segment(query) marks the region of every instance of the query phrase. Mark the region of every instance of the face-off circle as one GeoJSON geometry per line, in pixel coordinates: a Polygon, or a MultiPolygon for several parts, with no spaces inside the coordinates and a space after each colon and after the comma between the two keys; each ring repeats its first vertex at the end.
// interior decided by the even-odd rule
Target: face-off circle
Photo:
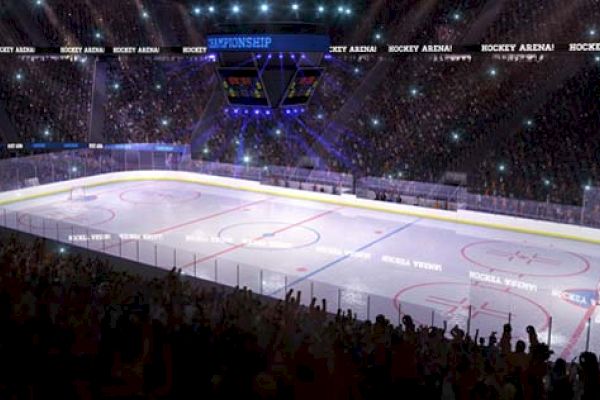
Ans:
{"type": "MultiPolygon", "coordinates": [[[[98,226],[111,221],[116,217],[116,213],[110,209],[98,206],[92,206],[78,205],[61,208],[47,208],[37,210],[31,214],[20,214],[18,220],[20,225],[29,226],[33,229],[40,230],[44,228],[44,223],[42,219],[48,220],[45,222],[58,221],[75,225],[90,226],[98,226]]],[[[59,229],[70,229],[70,227],[59,227],[59,229]]],[[[50,229],[51,225],[46,225],[45,228],[50,229]]]]}
{"type": "Polygon", "coordinates": [[[160,188],[134,188],[120,193],[119,197],[121,201],[137,205],[158,205],[181,204],[196,200],[201,197],[201,192],[192,190],[184,190],[160,188]]]}
{"type": "Polygon", "coordinates": [[[266,221],[262,222],[252,222],[236,224],[225,227],[219,231],[218,236],[222,242],[232,245],[240,245],[245,244],[244,248],[258,250],[287,250],[304,248],[316,244],[320,239],[320,235],[315,229],[303,226],[296,226],[286,229],[290,224],[286,222],[275,222],[266,221]]]}
{"type": "Polygon", "coordinates": [[[547,328],[550,316],[548,312],[543,306],[523,295],[506,290],[482,284],[454,282],[433,282],[409,286],[399,291],[394,298],[394,307],[411,316],[418,324],[429,324],[428,320],[432,309],[447,321],[450,328],[456,323],[465,331],[469,305],[471,306],[472,334],[476,327],[488,328],[492,331],[502,332],[503,324],[508,323],[509,313],[513,313],[511,322],[514,334],[524,334],[527,325],[533,325],[539,333],[547,328]]]}
{"type": "Polygon", "coordinates": [[[518,243],[494,241],[480,241],[466,245],[461,250],[462,257],[476,266],[487,269],[491,272],[497,271],[516,275],[520,277],[570,277],[585,273],[590,267],[589,260],[575,253],[549,248],[542,249],[518,243]]]}

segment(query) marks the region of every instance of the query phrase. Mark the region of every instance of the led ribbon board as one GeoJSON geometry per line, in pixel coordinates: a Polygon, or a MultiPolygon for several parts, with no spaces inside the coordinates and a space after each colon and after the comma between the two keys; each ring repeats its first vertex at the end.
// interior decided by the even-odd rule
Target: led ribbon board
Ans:
{"type": "Polygon", "coordinates": [[[207,47],[210,52],[283,52],[287,53],[294,52],[329,52],[330,40],[327,35],[317,34],[214,34],[207,37],[207,47]]]}

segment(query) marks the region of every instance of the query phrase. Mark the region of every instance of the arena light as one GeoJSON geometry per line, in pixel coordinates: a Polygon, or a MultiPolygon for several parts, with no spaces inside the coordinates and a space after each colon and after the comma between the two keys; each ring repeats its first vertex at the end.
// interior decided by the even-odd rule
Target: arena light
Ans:
{"type": "Polygon", "coordinates": [[[209,152],[209,150],[206,146],[203,150],[204,155],[205,154],[208,154],[209,152]]]}
{"type": "Polygon", "coordinates": [[[270,110],[266,110],[265,113],[267,115],[271,115],[271,111],[270,110]]]}
{"type": "Polygon", "coordinates": [[[411,88],[410,90],[410,94],[414,97],[418,95],[418,90],[415,88],[411,88]]]}
{"type": "Polygon", "coordinates": [[[292,10],[294,11],[298,11],[299,9],[299,5],[297,3],[293,3],[291,6],[292,10]]]}
{"type": "Polygon", "coordinates": [[[247,164],[251,161],[251,157],[247,155],[246,154],[243,158],[243,162],[247,164]]]}
{"type": "Polygon", "coordinates": [[[346,8],[344,11],[344,12],[346,15],[350,15],[352,14],[352,10],[350,8],[346,8]]]}
{"type": "Polygon", "coordinates": [[[166,118],[163,118],[161,121],[161,125],[164,126],[168,126],[169,122],[166,118]]]}
{"type": "Polygon", "coordinates": [[[342,6],[338,6],[337,10],[338,12],[338,13],[342,14],[344,11],[344,7],[342,6]]]}
{"type": "Polygon", "coordinates": [[[41,0],[36,0],[35,3],[38,7],[39,6],[43,5],[43,1],[41,0]]]}
{"type": "Polygon", "coordinates": [[[197,16],[201,14],[201,8],[199,7],[194,7],[193,10],[193,14],[197,16]]]}
{"type": "Polygon", "coordinates": [[[551,181],[549,179],[545,178],[543,181],[544,185],[548,187],[549,185],[550,187],[551,181]]]}
{"type": "Polygon", "coordinates": [[[77,170],[78,170],[76,166],[73,166],[71,169],[72,172],[77,172],[77,170]]]}
{"type": "Polygon", "coordinates": [[[232,7],[232,11],[234,14],[238,14],[241,10],[241,7],[238,5],[233,5],[232,7]]]}
{"type": "Polygon", "coordinates": [[[503,164],[499,164],[498,166],[498,170],[501,172],[505,172],[506,170],[506,166],[503,164]]]}
{"type": "Polygon", "coordinates": [[[142,14],[142,18],[144,19],[148,19],[149,17],[149,13],[147,11],[143,11],[142,14]]]}
{"type": "Polygon", "coordinates": [[[495,68],[491,68],[488,72],[490,76],[494,77],[497,76],[497,72],[498,73],[496,69],[495,68]]]}
{"type": "Polygon", "coordinates": [[[590,191],[592,189],[591,185],[588,184],[584,186],[585,191],[590,191]]]}
{"type": "Polygon", "coordinates": [[[100,39],[102,38],[102,34],[100,32],[96,32],[94,36],[96,39],[100,39]]]}
{"type": "Polygon", "coordinates": [[[595,56],[594,59],[596,62],[600,62],[600,56],[595,56]]]}
{"type": "Polygon", "coordinates": [[[23,79],[23,75],[21,73],[17,73],[15,76],[15,77],[17,81],[21,81],[23,79]]]}
{"type": "Polygon", "coordinates": [[[377,40],[381,40],[382,36],[380,33],[376,33],[375,35],[375,39],[377,40]]]}
{"type": "Polygon", "coordinates": [[[528,119],[525,121],[525,125],[529,127],[533,126],[533,120],[529,119],[528,119]]]}
{"type": "Polygon", "coordinates": [[[208,12],[212,14],[213,12],[214,14],[216,10],[214,6],[212,6],[212,5],[208,7],[208,12]]]}
{"type": "Polygon", "coordinates": [[[457,142],[460,138],[460,136],[457,132],[453,132],[451,136],[452,136],[453,141],[457,142]]]}
{"type": "Polygon", "coordinates": [[[377,126],[381,123],[380,122],[378,118],[374,118],[373,120],[372,118],[372,122],[371,120],[373,126],[377,126]]]}
{"type": "Polygon", "coordinates": [[[260,114],[260,110],[259,109],[255,109],[254,112],[255,115],[259,115],[260,114]]]}
{"type": "Polygon", "coordinates": [[[260,7],[260,11],[263,13],[267,13],[269,10],[269,5],[265,3],[262,3],[260,7]]]}
{"type": "Polygon", "coordinates": [[[594,37],[598,34],[597,33],[596,29],[592,28],[593,29],[590,29],[588,33],[590,37],[594,37]]]}
{"type": "Polygon", "coordinates": [[[48,137],[50,134],[50,133],[49,129],[45,129],[43,133],[44,135],[44,136],[48,137]]]}
{"type": "Polygon", "coordinates": [[[354,73],[357,74],[359,74],[360,70],[358,67],[355,67],[354,69],[354,73]]]}
{"type": "Polygon", "coordinates": [[[320,113],[318,114],[317,115],[317,119],[322,120],[324,117],[325,116],[321,113],[320,113]]]}
{"type": "Polygon", "coordinates": [[[120,88],[120,84],[118,83],[114,83],[113,85],[113,89],[118,90],[120,88]]]}
{"type": "Polygon", "coordinates": [[[280,134],[281,136],[281,130],[280,129],[276,129],[275,132],[275,134],[279,136],[280,134]]]}
{"type": "Polygon", "coordinates": [[[324,13],[325,11],[325,7],[323,6],[318,6],[317,10],[319,14],[320,13],[324,13]]]}
{"type": "Polygon", "coordinates": [[[452,17],[455,21],[459,21],[461,18],[461,14],[457,12],[455,12],[452,17]]]}
{"type": "Polygon", "coordinates": [[[160,90],[162,89],[162,85],[160,84],[156,84],[155,87],[156,90],[160,90]]]}

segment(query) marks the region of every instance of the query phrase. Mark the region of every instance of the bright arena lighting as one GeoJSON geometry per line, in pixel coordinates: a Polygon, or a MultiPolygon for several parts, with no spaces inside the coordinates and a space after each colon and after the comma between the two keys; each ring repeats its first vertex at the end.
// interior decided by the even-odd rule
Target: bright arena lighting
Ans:
{"type": "Polygon", "coordinates": [[[325,9],[325,7],[323,6],[318,6],[317,12],[318,11],[320,13],[324,13],[325,9]]]}
{"type": "Polygon", "coordinates": [[[113,86],[114,89],[116,90],[120,88],[120,84],[118,83],[114,83],[113,86]]]}
{"type": "Polygon", "coordinates": [[[268,12],[269,10],[269,5],[265,3],[260,6],[260,11],[264,13],[268,12]]]}
{"type": "Polygon", "coordinates": [[[21,73],[17,73],[15,77],[16,77],[16,80],[21,81],[23,79],[23,75],[21,73]]]}
{"type": "Polygon", "coordinates": [[[234,5],[232,8],[232,12],[235,14],[239,13],[241,9],[239,5],[234,5]]]}
{"type": "Polygon", "coordinates": [[[251,160],[250,156],[246,155],[243,158],[243,162],[245,163],[249,163],[251,160]]]}
{"type": "Polygon", "coordinates": [[[145,19],[148,19],[149,17],[149,13],[147,11],[143,11],[142,13],[142,17],[145,19]]]}
{"type": "Polygon", "coordinates": [[[199,15],[201,14],[201,10],[200,7],[194,7],[193,11],[194,15],[199,15]]]}
{"type": "Polygon", "coordinates": [[[352,14],[352,10],[350,8],[346,8],[344,11],[346,15],[348,15],[352,14]]]}
{"type": "Polygon", "coordinates": [[[343,6],[339,6],[337,9],[338,13],[342,13],[344,12],[344,8],[343,6]]]}
{"type": "Polygon", "coordinates": [[[209,14],[210,13],[214,13],[215,11],[215,7],[211,5],[211,6],[208,7],[209,14]]]}
{"type": "Polygon", "coordinates": [[[293,3],[291,6],[292,10],[297,11],[299,10],[299,5],[297,3],[293,3]]]}

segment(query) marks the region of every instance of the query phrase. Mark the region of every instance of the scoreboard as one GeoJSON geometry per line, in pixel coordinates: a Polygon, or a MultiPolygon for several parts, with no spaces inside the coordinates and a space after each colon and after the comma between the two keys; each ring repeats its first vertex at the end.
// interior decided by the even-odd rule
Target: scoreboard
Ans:
{"type": "Polygon", "coordinates": [[[270,103],[263,83],[257,68],[219,68],[218,71],[221,78],[223,88],[230,104],[235,105],[258,106],[269,107],[270,103]]]}
{"type": "Polygon", "coordinates": [[[299,68],[297,71],[289,86],[281,104],[283,106],[291,106],[307,104],[316,90],[324,70],[323,68],[299,68]]]}

